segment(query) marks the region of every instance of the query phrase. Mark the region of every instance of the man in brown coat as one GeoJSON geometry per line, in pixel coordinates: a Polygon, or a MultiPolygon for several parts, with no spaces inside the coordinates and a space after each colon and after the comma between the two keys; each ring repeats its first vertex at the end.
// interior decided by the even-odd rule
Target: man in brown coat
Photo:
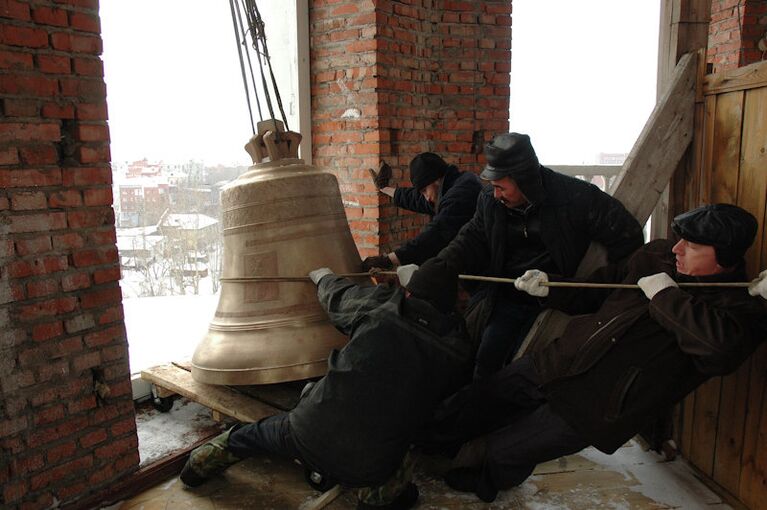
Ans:
{"type": "Polygon", "coordinates": [[[610,454],[709,378],[733,372],[767,336],[767,318],[762,301],[752,295],[767,298],[767,271],[747,289],[732,287],[678,287],[681,282],[715,283],[747,281],[742,257],[754,239],[758,224],[751,214],[733,205],[720,204],[701,207],[676,217],[672,225],[679,241],[659,240],[648,243],[625,261],[600,268],[586,282],[638,284],[639,289],[596,289],[549,287],[541,284],[557,279],[537,270],[528,271],[514,283],[518,289],[545,300],[544,304],[573,314],[589,314],[574,318],[561,336],[499,371],[492,379],[464,390],[470,397],[463,413],[463,427],[474,426],[468,437],[476,437],[464,451],[474,451],[474,461],[449,471],[445,480],[455,489],[474,492],[483,500],[492,501],[499,490],[520,484],[531,474],[536,464],[576,452],[590,445],[610,454]]]}

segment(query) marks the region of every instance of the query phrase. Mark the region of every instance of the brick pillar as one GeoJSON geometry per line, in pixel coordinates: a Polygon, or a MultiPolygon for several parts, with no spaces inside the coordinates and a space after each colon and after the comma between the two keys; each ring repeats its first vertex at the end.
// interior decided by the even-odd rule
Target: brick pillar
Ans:
{"type": "Polygon", "coordinates": [[[482,147],[494,134],[508,131],[509,87],[511,28],[511,0],[500,0],[480,2],[454,0],[372,1],[312,0],[310,8],[313,142],[315,164],[331,170],[339,177],[352,232],[362,257],[390,250],[418,232],[426,218],[402,211],[391,205],[389,198],[378,194],[370,182],[367,168],[377,168],[380,159],[385,159],[394,169],[395,183],[409,186],[407,166],[411,158],[421,151],[432,151],[464,170],[479,171],[482,147]]]}
{"type": "Polygon", "coordinates": [[[103,489],[138,467],[138,452],[121,297],[112,205],[109,140],[97,0],[16,1],[0,0],[0,231],[0,446],[0,507],[32,509],[62,505],[103,489]]]}
{"type": "Polygon", "coordinates": [[[758,47],[760,39],[767,41],[767,0],[712,0],[711,23],[709,29],[709,40],[707,60],[712,64],[714,72],[740,67],[763,60],[767,57],[767,53],[758,47]]]}

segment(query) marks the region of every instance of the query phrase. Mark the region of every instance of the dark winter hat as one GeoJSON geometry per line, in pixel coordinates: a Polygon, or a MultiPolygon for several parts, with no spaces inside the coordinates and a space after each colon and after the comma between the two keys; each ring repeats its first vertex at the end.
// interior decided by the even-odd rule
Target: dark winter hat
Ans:
{"type": "Polygon", "coordinates": [[[540,167],[538,159],[532,146],[528,135],[516,133],[509,133],[495,136],[494,140],[485,146],[484,152],[487,163],[480,176],[484,180],[497,180],[507,176],[513,178],[518,174],[525,174],[540,167]]]}
{"type": "Polygon", "coordinates": [[[728,204],[716,204],[703,206],[681,214],[674,218],[671,226],[673,231],[682,238],[695,243],[714,246],[717,262],[724,267],[731,267],[737,264],[751,245],[755,237],[758,223],[752,214],[737,206],[728,204]]]}
{"type": "Polygon", "coordinates": [[[410,163],[410,179],[413,186],[419,191],[444,175],[448,169],[448,165],[439,155],[429,152],[425,152],[414,157],[410,163]]]}
{"type": "Polygon", "coordinates": [[[458,274],[450,270],[445,263],[437,259],[429,259],[413,274],[406,287],[414,297],[427,301],[440,311],[444,313],[450,313],[455,305],[457,294],[458,274]]]}

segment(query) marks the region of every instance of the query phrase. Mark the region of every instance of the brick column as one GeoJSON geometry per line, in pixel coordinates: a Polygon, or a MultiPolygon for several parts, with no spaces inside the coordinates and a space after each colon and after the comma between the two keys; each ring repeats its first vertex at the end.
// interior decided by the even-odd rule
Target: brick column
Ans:
{"type": "Polygon", "coordinates": [[[4,508],[49,508],[110,487],[111,483],[137,468],[138,454],[121,296],[112,204],[108,129],[97,0],[35,1],[0,0],[0,279],[0,505],[4,508]]]}
{"type": "Polygon", "coordinates": [[[713,66],[714,72],[740,67],[763,60],[767,54],[757,47],[761,38],[767,40],[767,0],[712,0],[711,23],[709,29],[709,41],[707,59],[713,66]]]}
{"type": "Polygon", "coordinates": [[[407,166],[411,158],[421,151],[432,151],[464,170],[479,171],[482,147],[494,134],[508,131],[509,86],[511,30],[511,0],[501,0],[480,2],[452,0],[366,1],[312,0],[310,8],[314,164],[333,170],[339,178],[351,227],[361,255],[365,256],[392,249],[417,233],[427,218],[396,209],[388,198],[378,194],[370,182],[367,168],[377,168],[380,159],[384,159],[394,167],[395,183],[409,186],[407,166]]]}

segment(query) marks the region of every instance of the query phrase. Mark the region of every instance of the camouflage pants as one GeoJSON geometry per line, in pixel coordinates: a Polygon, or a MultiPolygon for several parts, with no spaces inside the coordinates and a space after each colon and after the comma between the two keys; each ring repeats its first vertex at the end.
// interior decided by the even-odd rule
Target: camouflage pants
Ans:
{"type": "Polygon", "coordinates": [[[408,451],[404,457],[400,466],[393,476],[387,480],[384,484],[377,486],[358,489],[357,494],[359,501],[374,506],[379,506],[389,504],[401,494],[412,480],[415,464],[415,460],[408,451]]]}

